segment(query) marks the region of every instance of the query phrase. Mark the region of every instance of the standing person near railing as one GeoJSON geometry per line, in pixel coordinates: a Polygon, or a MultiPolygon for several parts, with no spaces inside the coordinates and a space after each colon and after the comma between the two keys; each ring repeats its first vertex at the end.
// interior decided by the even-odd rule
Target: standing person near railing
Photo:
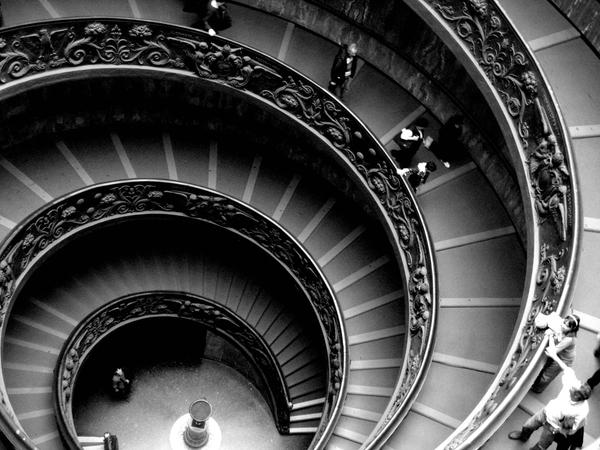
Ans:
{"type": "Polygon", "coordinates": [[[330,80],[328,86],[328,90],[342,100],[352,78],[355,76],[357,67],[357,44],[351,43],[352,44],[342,46],[335,57],[332,66],[330,74],[330,80]]]}
{"type": "MultiPolygon", "coordinates": [[[[567,316],[555,325],[552,324],[554,318],[559,317],[556,313],[549,316],[550,325],[546,332],[549,336],[549,340],[556,345],[556,349],[559,359],[567,366],[572,366],[575,359],[575,354],[576,338],[580,323],[580,319],[577,315],[571,314],[567,316]]],[[[551,358],[548,358],[532,387],[533,393],[542,393],[547,387],[561,371],[559,364],[551,358]]]]}
{"type": "Polygon", "coordinates": [[[400,134],[393,138],[394,142],[398,145],[398,149],[391,150],[391,154],[396,160],[401,168],[405,168],[410,167],[412,160],[418,151],[424,140],[424,129],[429,125],[429,121],[425,117],[419,117],[411,126],[402,129],[400,134]]]}
{"type": "Polygon", "coordinates": [[[564,363],[558,355],[554,341],[550,338],[549,346],[546,350],[547,356],[557,364],[560,370],[564,371],[562,378],[562,388],[558,396],[552,400],[540,411],[526,421],[521,430],[509,432],[508,439],[527,441],[533,432],[543,426],[542,433],[537,444],[531,450],[545,450],[556,440],[560,441],[564,439],[563,435],[574,436],[578,433],[583,434],[583,427],[589,411],[588,399],[591,393],[590,385],[583,384],[578,380],[574,371],[564,363]]]}

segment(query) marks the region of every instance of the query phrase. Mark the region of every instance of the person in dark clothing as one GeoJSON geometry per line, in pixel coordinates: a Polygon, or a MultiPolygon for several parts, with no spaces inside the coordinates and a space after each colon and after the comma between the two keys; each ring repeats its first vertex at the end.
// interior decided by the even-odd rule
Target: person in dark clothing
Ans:
{"type": "Polygon", "coordinates": [[[430,149],[439,160],[448,168],[450,167],[450,163],[464,157],[465,155],[465,148],[461,141],[461,139],[463,132],[463,126],[464,118],[460,115],[453,115],[439,130],[438,135],[438,139],[431,144],[430,149]]]}
{"type": "Polygon", "coordinates": [[[357,65],[357,46],[354,42],[349,45],[341,47],[334,59],[334,60],[331,70],[328,90],[338,97],[341,101],[343,99],[345,91],[348,89],[350,81],[355,76],[357,65]]]}
{"type": "Polygon", "coordinates": [[[111,385],[113,394],[118,397],[124,397],[128,395],[130,388],[130,380],[126,378],[125,374],[122,368],[117,368],[112,376],[111,385]]]}
{"type": "Polygon", "coordinates": [[[404,128],[399,135],[394,138],[394,142],[398,144],[398,149],[391,150],[391,154],[396,160],[401,168],[406,168],[410,166],[413,158],[419,149],[423,140],[423,131],[429,124],[427,120],[423,116],[414,122],[414,124],[407,128],[404,128]]]}
{"type": "Polygon", "coordinates": [[[231,27],[232,23],[228,10],[224,2],[215,0],[186,0],[183,10],[186,12],[192,12],[198,14],[198,20],[192,24],[192,27],[206,31],[212,36],[218,34],[216,33],[231,27]]]}
{"type": "Polygon", "coordinates": [[[416,168],[402,169],[398,172],[406,177],[414,192],[421,185],[425,183],[430,173],[434,172],[437,168],[436,164],[431,161],[427,162],[422,162],[418,164],[416,168]]]}

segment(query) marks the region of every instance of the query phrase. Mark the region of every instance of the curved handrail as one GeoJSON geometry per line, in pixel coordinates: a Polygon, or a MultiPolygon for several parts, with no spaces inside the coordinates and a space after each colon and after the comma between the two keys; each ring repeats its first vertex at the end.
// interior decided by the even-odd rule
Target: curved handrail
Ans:
{"type": "Polygon", "coordinates": [[[262,393],[272,410],[278,431],[288,433],[291,403],[289,393],[282,370],[272,350],[260,334],[235,313],[223,305],[206,298],[188,293],[169,291],[138,292],[118,298],[103,305],[86,316],[70,334],[61,351],[55,373],[55,387],[54,394],[56,418],[62,433],[70,436],[71,444],[78,441],[73,417],[72,402],[73,390],[80,370],[96,345],[119,327],[141,320],[158,317],[170,317],[193,321],[201,324],[205,327],[230,338],[232,342],[242,350],[258,370],[268,394],[262,393]]]}
{"type": "Polygon", "coordinates": [[[483,445],[517,405],[528,390],[539,369],[545,345],[543,334],[533,325],[536,314],[554,311],[564,313],[569,305],[579,249],[581,214],[578,189],[574,171],[574,161],[567,130],[550,86],[533,54],[495,0],[406,0],[407,4],[417,12],[444,40],[474,79],[478,81],[504,132],[520,185],[528,221],[528,270],[520,317],[504,360],[493,382],[476,407],[461,424],[438,448],[451,449],[466,449],[483,445]]]}
{"type": "MultiPolygon", "coordinates": [[[[227,196],[206,189],[180,182],[138,179],[99,184],[83,189],[47,204],[20,225],[5,242],[0,252],[3,261],[11,270],[11,282],[0,298],[5,312],[19,292],[34,269],[46,258],[69,239],[81,233],[112,222],[152,215],[164,215],[190,218],[223,228],[241,236],[273,257],[295,280],[310,302],[321,327],[329,361],[327,376],[329,387],[320,428],[325,428],[333,421],[343,399],[346,385],[348,368],[346,348],[347,341],[342,315],[332,290],[317,264],[296,240],[277,223],[253,208],[227,196]]],[[[69,429],[69,434],[63,436],[73,448],[77,448],[75,430],[69,429]]],[[[8,409],[10,405],[3,385],[4,404],[8,409]]]]}
{"type": "MultiPolygon", "coordinates": [[[[229,40],[191,29],[145,21],[101,18],[91,22],[86,19],[61,20],[0,30],[0,96],[29,78],[37,81],[50,74],[67,76],[69,69],[97,66],[143,66],[190,74],[257,96],[270,105],[290,115],[320,135],[346,164],[352,176],[366,186],[396,254],[408,296],[407,317],[410,332],[406,334],[405,355],[400,377],[382,425],[387,427],[407,413],[416,396],[432,358],[436,313],[438,306],[433,246],[411,189],[397,173],[395,165],[376,138],[351,112],[329,93],[293,69],[266,55],[229,40]]],[[[323,445],[332,429],[329,425],[319,438],[319,445],[323,445]]],[[[4,300],[1,311],[6,311],[7,305],[4,300]]]]}

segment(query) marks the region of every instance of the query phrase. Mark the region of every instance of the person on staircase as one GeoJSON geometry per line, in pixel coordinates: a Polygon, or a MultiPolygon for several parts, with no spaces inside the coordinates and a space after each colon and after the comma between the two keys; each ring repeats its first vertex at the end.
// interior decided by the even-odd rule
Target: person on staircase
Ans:
{"type": "Polygon", "coordinates": [[[391,154],[396,160],[401,168],[405,168],[410,167],[413,158],[419,149],[424,139],[423,131],[429,124],[428,120],[424,117],[420,117],[409,128],[403,128],[400,134],[393,138],[394,142],[398,145],[398,149],[391,150],[391,154]]]}
{"type": "Polygon", "coordinates": [[[401,175],[406,177],[414,192],[415,192],[420,185],[424,184],[431,173],[437,170],[437,166],[432,160],[427,162],[422,162],[418,163],[416,168],[407,168],[399,169],[398,172],[401,175]]]}
{"type": "Polygon", "coordinates": [[[527,441],[533,432],[539,428],[543,427],[539,442],[529,450],[545,450],[556,440],[562,439],[562,433],[569,435],[574,435],[584,426],[585,420],[589,412],[589,406],[587,400],[592,392],[590,386],[578,380],[574,371],[564,363],[558,355],[554,342],[551,338],[545,354],[555,362],[563,372],[562,381],[562,389],[556,398],[552,400],[541,410],[526,421],[521,430],[509,432],[508,438],[514,440],[527,441]]]}
{"type": "Polygon", "coordinates": [[[339,50],[335,57],[331,68],[329,85],[327,89],[341,100],[343,100],[344,95],[348,88],[351,80],[356,75],[357,65],[357,44],[351,43],[352,44],[342,46],[339,50]]]}
{"type": "Polygon", "coordinates": [[[130,380],[126,378],[123,368],[117,368],[114,372],[112,376],[112,391],[115,396],[122,398],[127,396],[130,390],[130,380]]]}
{"type": "MultiPolygon", "coordinates": [[[[551,314],[549,317],[549,326],[545,333],[549,335],[549,343],[555,344],[559,359],[569,367],[573,365],[575,357],[576,338],[580,323],[580,318],[574,314],[570,314],[560,321],[560,316],[551,314]],[[559,321],[554,321],[555,316],[559,317],[559,321]],[[558,323],[552,326],[552,322],[558,323]]],[[[542,393],[547,387],[561,371],[560,366],[552,358],[548,358],[533,385],[531,390],[535,393],[542,393]]]]}

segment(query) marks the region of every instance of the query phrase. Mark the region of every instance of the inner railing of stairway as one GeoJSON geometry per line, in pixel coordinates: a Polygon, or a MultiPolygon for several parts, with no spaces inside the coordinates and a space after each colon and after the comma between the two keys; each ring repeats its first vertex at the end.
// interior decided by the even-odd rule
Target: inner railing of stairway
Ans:
{"type": "MultiPolygon", "coordinates": [[[[360,120],[328,92],[290,67],[262,53],[232,41],[188,28],[136,20],[97,18],[93,21],[80,19],[52,21],[0,30],[0,101],[23,88],[25,81],[40,83],[53,77],[68,77],[70,70],[92,70],[96,67],[144,67],[195,76],[239,91],[276,108],[316,134],[329,146],[352,180],[366,192],[375,213],[383,224],[402,273],[406,302],[407,331],[405,341],[403,365],[391,399],[377,427],[377,434],[394,427],[407,413],[423,383],[432,356],[436,316],[438,305],[433,246],[411,189],[398,173],[394,163],[376,138],[360,120]]],[[[22,283],[27,277],[29,266],[17,267],[12,259],[15,253],[31,243],[16,237],[25,225],[21,224],[5,241],[0,251],[0,314],[5,318],[22,283]]],[[[0,406],[1,426],[14,444],[31,449],[32,443],[24,434],[13,414],[3,381],[0,387],[1,401],[0,406]]],[[[344,364],[339,385],[329,384],[340,390],[327,421],[322,421],[313,444],[314,449],[324,447],[340,413],[346,378],[344,364]]],[[[335,348],[340,354],[346,354],[346,342],[341,340],[335,348]]],[[[35,215],[26,222],[35,223],[35,215]]]]}

